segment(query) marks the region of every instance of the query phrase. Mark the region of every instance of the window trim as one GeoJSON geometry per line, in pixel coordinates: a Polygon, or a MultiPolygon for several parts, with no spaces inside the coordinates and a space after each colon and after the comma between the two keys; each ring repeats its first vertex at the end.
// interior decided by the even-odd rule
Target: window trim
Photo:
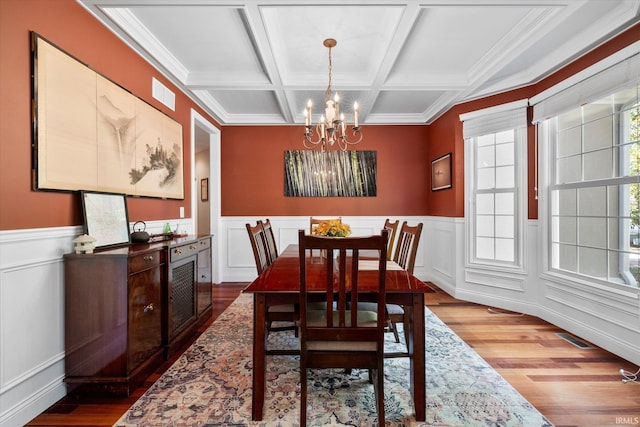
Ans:
{"type": "MultiPolygon", "coordinates": [[[[583,188],[592,188],[595,181],[589,180],[556,185],[556,166],[555,140],[552,135],[555,131],[555,124],[548,118],[536,124],[536,135],[539,142],[539,153],[540,157],[539,168],[540,185],[539,216],[541,224],[540,231],[540,236],[542,252],[541,269],[541,275],[579,282],[585,285],[600,289],[608,289],[621,292],[637,292],[640,287],[640,284],[633,284],[623,277],[625,284],[569,270],[554,267],[552,261],[553,228],[552,197],[552,192],[559,189],[575,188],[577,190],[583,188]]],[[[630,177],[596,179],[597,186],[618,186],[631,183],[636,178],[630,177]]],[[[622,120],[617,125],[623,126],[622,120]]],[[[576,110],[582,106],[575,106],[576,110]]],[[[618,135],[621,129],[617,129],[618,135]]]]}
{"type": "MultiPolygon", "coordinates": [[[[527,109],[528,99],[517,101],[459,115],[463,124],[465,169],[465,199],[465,267],[522,274],[526,274],[528,266],[525,250],[527,242],[527,210],[528,194],[527,190],[528,172],[527,152],[528,142],[527,109]],[[474,142],[478,132],[495,133],[514,128],[514,165],[515,169],[514,186],[514,246],[515,253],[513,262],[506,262],[494,260],[488,260],[475,257],[475,242],[476,218],[475,214],[476,175],[474,142]],[[465,121],[474,121],[472,132],[465,131],[465,121]],[[500,115],[512,117],[500,123],[500,115]],[[522,115],[520,119],[512,120],[518,114],[522,115]]],[[[492,194],[500,193],[500,189],[493,189],[492,194]]]]}

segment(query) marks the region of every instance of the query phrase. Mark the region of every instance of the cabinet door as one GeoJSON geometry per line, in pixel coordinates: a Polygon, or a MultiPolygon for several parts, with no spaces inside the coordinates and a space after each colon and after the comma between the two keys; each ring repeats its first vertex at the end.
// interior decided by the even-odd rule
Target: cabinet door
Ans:
{"type": "Polygon", "coordinates": [[[211,276],[212,274],[211,259],[210,238],[200,240],[198,256],[198,275],[197,279],[198,285],[197,308],[198,318],[208,309],[212,306],[212,289],[211,276]]]}
{"type": "Polygon", "coordinates": [[[128,322],[128,344],[129,348],[128,355],[128,372],[130,372],[151,356],[161,347],[162,341],[161,295],[162,267],[158,266],[129,275],[128,322]]]}
{"type": "Polygon", "coordinates": [[[182,258],[178,261],[171,263],[170,268],[169,293],[169,339],[170,341],[178,335],[182,330],[196,319],[196,265],[197,257],[194,251],[193,255],[182,258]]]}

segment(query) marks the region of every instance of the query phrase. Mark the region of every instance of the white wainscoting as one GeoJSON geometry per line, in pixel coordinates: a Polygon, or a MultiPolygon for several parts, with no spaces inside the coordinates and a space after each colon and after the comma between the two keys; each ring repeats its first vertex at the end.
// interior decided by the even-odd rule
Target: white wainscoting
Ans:
{"type": "Polygon", "coordinates": [[[22,425],[65,395],[66,391],[62,381],[64,374],[64,296],[62,255],[71,251],[73,247],[72,240],[81,233],[81,226],[48,229],[5,231],[0,236],[0,425],[22,425]]]}
{"type": "MultiPolygon", "coordinates": [[[[73,239],[82,233],[82,226],[4,231],[0,231],[0,426],[14,426],[23,425],[52,405],[66,394],[66,388],[63,382],[64,374],[64,277],[63,254],[73,252],[73,239]]],[[[172,227],[178,226],[180,231],[191,232],[192,224],[189,218],[170,221],[172,227]]],[[[166,220],[147,222],[147,231],[151,233],[161,233],[166,220]]]]}
{"type": "MultiPolygon", "coordinates": [[[[255,225],[258,220],[267,218],[253,217],[222,217],[219,230],[219,245],[222,258],[220,268],[222,281],[241,282],[250,282],[257,277],[256,267],[246,227],[247,223],[255,225]]],[[[290,244],[297,244],[299,228],[309,231],[309,217],[295,217],[269,217],[272,226],[277,246],[279,252],[283,250],[290,244]]],[[[429,252],[428,223],[429,219],[425,217],[393,217],[401,222],[406,220],[411,226],[423,221],[423,230],[419,246],[414,272],[417,277],[424,280],[428,278],[427,256],[429,252]]],[[[386,217],[349,217],[343,216],[342,221],[350,225],[353,236],[377,234],[383,227],[386,217]]]]}
{"type": "MultiPolygon", "coordinates": [[[[464,226],[456,227],[456,231],[460,233],[455,250],[459,263],[459,267],[456,282],[452,290],[448,285],[442,288],[457,298],[485,305],[533,315],[539,317],[640,366],[640,290],[636,288],[621,289],[617,287],[594,284],[542,272],[546,250],[538,247],[539,238],[538,221],[528,221],[525,254],[525,266],[521,273],[507,273],[499,269],[486,269],[480,270],[465,266],[464,226]]],[[[432,274],[430,279],[440,286],[439,278],[432,274]]]]}

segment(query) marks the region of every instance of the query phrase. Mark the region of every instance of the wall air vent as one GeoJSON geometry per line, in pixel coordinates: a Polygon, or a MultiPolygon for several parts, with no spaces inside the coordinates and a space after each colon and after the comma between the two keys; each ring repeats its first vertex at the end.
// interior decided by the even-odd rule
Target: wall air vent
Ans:
{"type": "Polygon", "coordinates": [[[152,96],[173,111],[175,111],[175,93],[170,90],[160,82],[156,78],[152,77],[152,96]]]}

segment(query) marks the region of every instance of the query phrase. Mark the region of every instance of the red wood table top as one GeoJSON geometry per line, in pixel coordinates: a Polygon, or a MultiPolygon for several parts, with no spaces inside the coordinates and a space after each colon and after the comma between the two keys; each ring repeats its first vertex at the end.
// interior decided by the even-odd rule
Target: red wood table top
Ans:
{"type": "MultiPolygon", "coordinates": [[[[287,247],[278,257],[270,267],[266,270],[243,291],[247,293],[271,293],[288,292],[298,293],[300,288],[299,281],[300,274],[298,245],[294,244],[287,247]]],[[[390,261],[387,266],[386,279],[386,293],[427,293],[434,292],[434,289],[399,267],[394,263],[390,261]]],[[[309,282],[324,283],[324,274],[318,251],[314,251],[314,258],[307,256],[307,275],[312,279],[315,274],[315,279],[309,282]]],[[[361,261],[359,276],[359,286],[362,292],[370,286],[372,291],[377,291],[377,272],[363,270],[363,261],[361,261]]],[[[373,268],[377,268],[377,260],[371,264],[373,268]]],[[[320,285],[318,290],[323,291],[320,285]]]]}

